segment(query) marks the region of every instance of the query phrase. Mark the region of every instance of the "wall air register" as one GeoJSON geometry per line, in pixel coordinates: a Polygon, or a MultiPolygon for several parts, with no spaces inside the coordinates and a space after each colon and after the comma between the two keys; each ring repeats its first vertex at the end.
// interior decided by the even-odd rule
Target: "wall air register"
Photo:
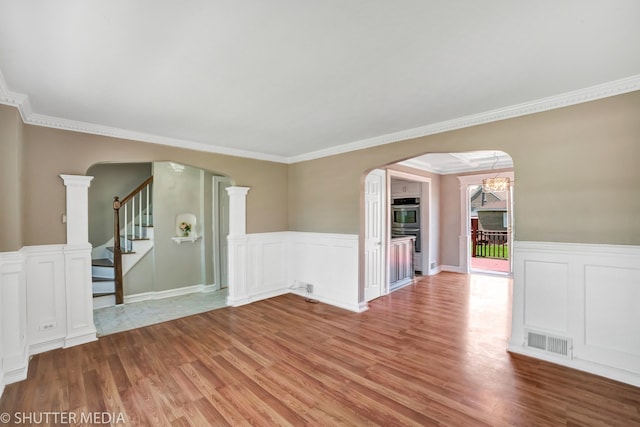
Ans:
{"type": "Polygon", "coordinates": [[[552,354],[564,357],[572,360],[572,341],[570,338],[554,336],[536,331],[526,331],[526,347],[540,350],[552,354]]]}

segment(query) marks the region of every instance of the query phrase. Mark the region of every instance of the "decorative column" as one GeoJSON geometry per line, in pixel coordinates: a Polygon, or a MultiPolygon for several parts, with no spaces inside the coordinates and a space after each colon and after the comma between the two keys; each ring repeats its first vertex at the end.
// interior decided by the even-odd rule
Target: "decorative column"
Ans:
{"type": "Polygon", "coordinates": [[[229,225],[228,248],[228,291],[227,304],[231,306],[237,306],[249,303],[247,285],[248,257],[248,247],[246,233],[246,197],[250,187],[226,187],[229,198],[229,225]]]}
{"type": "Polygon", "coordinates": [[[64,348],[96,340],[96,330],[93,320],[93,307],[91,269],[91,251],[92,247],[88,240],[88,189],[93,176],[60,175],[64,182],[66,189],[67,242],[64,248],[67,332],[64,343],[64,348]]]}
{"type": "Polygon", "coordinates": [[[225,188],[229,196],[229,236],[242,235],[246,235],[246,198],[247,194],[250,189],[249,187],[242,187],[233,186],[225,188]]]}

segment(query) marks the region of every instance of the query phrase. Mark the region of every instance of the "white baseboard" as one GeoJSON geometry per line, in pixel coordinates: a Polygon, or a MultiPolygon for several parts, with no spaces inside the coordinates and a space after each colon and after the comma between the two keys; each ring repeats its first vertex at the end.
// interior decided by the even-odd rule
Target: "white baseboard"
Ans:
{"type": "Polygon", "coordinates": [[[438,266],[429,269],[427,273],[428,276],[430,276],[438,274],[442,271],[442,266],[438,265],[438,266]]]}
{"type": "Polygon", "coordinates": [[[34,355],[45,352],[64,347],[65,339],[63,336],[58,338],[54,338],[44,342],[40,342],[33,344],[29,346],[29,354],[34,355]]]}
{"type": "Polygon", "coordinates": [[[314,295],[309,295],[303,290],[286,290],[291,293],[305,298],[309,298],[320,302],[326,304],[346,310],[358,313],[360,313],[368,310],[368,306],[367,302],[362,302],[358,304],[347,304],[342,301],[326,297],[314,295]]]}
{"type": "Polygon", "coordinates": [[[93,325],[90,329],[93,329],[86,332],[72,336],[65,337],[64,342],[63,348],[73,347],[74,346],[84,344],[95,341],[97,341],[97,331],[93,325]]]}
{"type": "Polygon", "coordinates": [[[510,352],[542,360],[559,365],[589,373],[632,385],[636,387],[640,387],[640,375],[638,374],[608,366],[574,358],[570,360],[562,357],[555,356],[531,349],[526,348],[522,346],[509,343],[507,350],[510,352]]]}
{"type": "Polygon", "coordinates": [[[229,296],[227,299],[227,303],[229,306],[236,307],[248,304],[267,299],[279,296],[285,294],[289,292],[289,290],[285,288],[286,289],[280,289],[267,291],[255,294],[243,298],[231,299],[229,296]]]}
{"type": "Polygon", "coordinates": [[[200,292],[206,293],[216,291],[216,285],[208,285],[198,284],[200,285],[195,285],[172,289],[161,291],[146,292],[142,293],[125,296],[124,301],[125,304],[134,303],[152,300],[157,300],[200,292]]]}
{"type": "Polygon", "coordinates": [[[461,273],[465,274],[466,272],[462,267],[458,266],[445,265],[441,265],[439,266],[439,270],[438,272],[442,271],[447,272],[461,273]]]}
{"type": "Polygon", "coordinates": [[[5,371],[2,385],[10,384],[16,382],[21,381],[26,379],[28,374],[29,360],[29,354],[25,351],[22,362],[15,369],[5,371]]]}

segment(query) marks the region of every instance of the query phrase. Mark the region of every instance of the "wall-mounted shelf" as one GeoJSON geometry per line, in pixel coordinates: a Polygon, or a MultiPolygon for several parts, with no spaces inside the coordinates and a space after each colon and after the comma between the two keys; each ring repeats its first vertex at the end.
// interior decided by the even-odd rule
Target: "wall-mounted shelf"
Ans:
{"type": "Polygon", "coordinates": [[[184,242],[194,243],[195,242],[201,237],[199,236],[191,236],[187,237],[172,237],[171,239],[178,244],[180,244],[184,242]]]}

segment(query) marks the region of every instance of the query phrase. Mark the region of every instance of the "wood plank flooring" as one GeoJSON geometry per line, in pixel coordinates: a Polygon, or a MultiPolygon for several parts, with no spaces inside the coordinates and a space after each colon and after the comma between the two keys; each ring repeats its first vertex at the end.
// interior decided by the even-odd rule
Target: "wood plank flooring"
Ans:
{"type": "Polygon", "coordinates": [[[0,402],[0,412],[95,412],[122,413],[127,425],[193,426],[226,425],[341,425],[426,426],[430,425],[475,426],[640,425],[640,389],[595,376],[509,353],[505,349],[509,333],[510,287],[509,279],[441,273],[372,302],[368,312],[356,314],[325,305],[306,303],[303,298],[288,295],[237,308],[226,308],[101,338],[98,342],[37,355],[31,360],[28,380],[7,386],[0,402]]]}

